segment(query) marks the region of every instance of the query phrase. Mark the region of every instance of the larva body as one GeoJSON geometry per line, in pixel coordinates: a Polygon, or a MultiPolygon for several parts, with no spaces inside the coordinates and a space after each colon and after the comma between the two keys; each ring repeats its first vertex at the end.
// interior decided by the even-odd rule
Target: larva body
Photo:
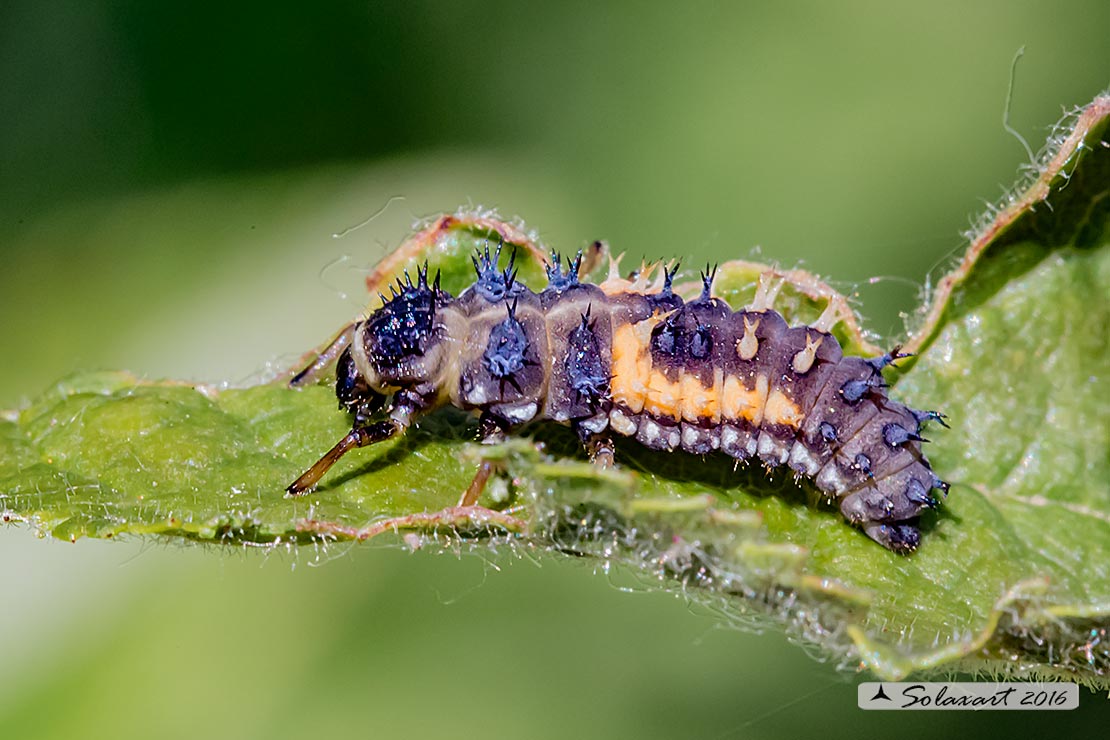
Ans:
{"type": "Polygon", "coordinates": [[[932,471],[921,450],[920,424],[940,414],[912,410],[888,398],[881,370],[898,355],[867,359],[843,356],[835,336],[816,326],[789,327],[781,315],[762,304],[737,311],[711,295],[711,275],[701,296],[687,303],[671,291],[670,274],[651,292],[639,291],[627,280],[611,279],[597,286],[578,282],[576,263],[563,273],[556,257],[548,287],[538,294],[513,279],[512,266],[501,272],[488,252],[475,261],[477,281],[456,298],[428,283],[425,269],[415,283],[399,283],[392,298],[355,327],[350,347],[340,356],[336,391],[342,405],[356,414],[355,430],[289,489],[294,494],[309,489],[342,453],[403,431],[418,417],[446,404],[482,413],[481,436],[492,439],[532,420],[548,420],[571,425],[590,450],[605,449],[612,433],[634,438],[653,450],[706,454],[718,451],[741,461],[789,468],[838,502],[843,515],[877,542],[894,551],[910,552],[919,545],[918,514],[935,503],[931,489],[948,490],[932,471]],[[387,404],[382,422],[368,423],[387,404]]]}

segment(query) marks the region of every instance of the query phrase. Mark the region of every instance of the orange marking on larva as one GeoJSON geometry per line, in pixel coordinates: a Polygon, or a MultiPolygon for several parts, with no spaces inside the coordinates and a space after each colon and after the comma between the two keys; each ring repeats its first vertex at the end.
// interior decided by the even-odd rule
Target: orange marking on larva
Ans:
{"type": "Polygon", "coordinates": [[[681,419],[682,389],[680,381],[670,382],[661,371],[655,370],[650,372],[647,388],[647,395],[644,405],[644,410],[653,417],[660,418],[668,418],[677,422],[681,419]]]}
{"type": "Polygon", "coordinates": [[[713,403],[711,406],[711,413],[709,416],[710,421],[715,425],[720,423],[722,417],[721,412],[721,401],[723,393],[724,375],[722,368],[714,368],[714,380],[712,390],[713,403]]]}
{"type": "Polygon", "coordinates": [[[721,417],[720,410],[720,385],[709,387],[704,386],[695,374],[684,374],[680,382],[681,389],[680,414],[682,419],[689,422],[708,421],[719,423],[721,417]]]}
{"type": "Polygon", "coordinates": [[[650,345],[651,330],[663,317],[652,317],[635,324],[625,324],[618,327],[614,333],[612,343],[612,375],[610,386],[611,395],[614,401],[625,406],[634,413],[638,413],[643,409],[652,372],[650,345]]]}
{"type": "Polygon", "coordinates": [[[756,386],[755,388],[757,407],[753,416],[750,420],[754,426],[759,427],[762,423],[765,412],[766,402],[768,398],[769,388],[769,381],[766,375],[761,374],[756,377],[756,386]]]}
{"type": "Polygon", "coordinates": [[[632,325],[624,325],[617,328],[613,335],[612,346],[612,363],[611,394],[614,401],[637,413],[642,409],[646,388],[638,366],[641,347],[632,325]]]}
{"type": "Polygon", "coordinates": [[[781,390],[777,389],[769,394],[764,411],[763,420],[770,424],[783,425],[797,428],[804,418],[799,409],[781,390]]]}
{"type": "Polygon", "coordinates": [[[718,401],[717,406],[717,414],[713,421],[716,425],[720,423],[722,416],[722,405],[724,382],[724,371],[720,368],[716,368],[714,372],[714,391],[718,401]]]}
{"type": "Polygon", "coordinates": [[[764,375],[757,376],[755,389],[749,389],[734,376],[730,376],[724,380],[723,385],[721,409],[722,418],[726,420],[734,420],[745,419],[757,427],[762,418],[768,395],[769,382],[764,375]]]}

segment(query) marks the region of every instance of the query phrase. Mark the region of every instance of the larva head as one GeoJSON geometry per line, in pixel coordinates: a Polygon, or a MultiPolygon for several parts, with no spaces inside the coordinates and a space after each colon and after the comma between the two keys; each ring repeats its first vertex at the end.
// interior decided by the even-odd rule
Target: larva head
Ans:
{"type": "Polygon", "coordinates": [[[336,368],[336,383],[335,390],[340,409],[355,413],[361,421],[367,419],[382,407],[385,400],[385,396],[371,389],[353,359],[350,345],[339,356],[336,368]]]}
{"type": "Polygon", "coordinates": [[[387,299],[382,295],[383,305],[357,327],[352,348],[352,357],[358,371],[371,390],[387,394],[402,388],[436,385],[445,367],[446,335],[439,317],[440,310],[451,297],[439,288],[439,278],[429,287],[426,264],[418,273],[418,281],[414,284],[407,274],[404,280],[391,287],[392,297],[387,299]]]}

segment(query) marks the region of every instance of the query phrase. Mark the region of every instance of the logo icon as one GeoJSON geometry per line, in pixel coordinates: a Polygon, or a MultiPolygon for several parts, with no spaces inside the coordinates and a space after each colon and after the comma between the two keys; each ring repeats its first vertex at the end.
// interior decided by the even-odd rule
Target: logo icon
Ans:
{"type": "Polygon", "coordinates": [[[884,688],[882,683],[880,682],[878,690],[875,695],[871,697],[871,701],[882,699],[888,701],[894,701],[885,693],[884,688]]]}

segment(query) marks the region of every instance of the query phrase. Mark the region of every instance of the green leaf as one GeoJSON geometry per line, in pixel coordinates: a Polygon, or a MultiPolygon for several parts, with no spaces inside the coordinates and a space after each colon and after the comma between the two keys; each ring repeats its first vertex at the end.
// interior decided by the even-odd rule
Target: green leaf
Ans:
{"type": "MultiPolygon", "coordinates": [[[[412,547],[488,542],[617,562],[712,603],[726,619],[771,619],[846,665],[863,664],[885,679],[931,669],[1065,676],[1105,689],[1110,682],[1110,391],[1110,233],[1110,152],[1105,141],[1110,98],[1100,98],[1072,118],[1039,160],[1035,176],[979,228],[960,267],[944,279],[908,344],[918,356],[891,375],[895,398],[948,413],[952,429],[935,429],[929,459],[954,488],[941,509],[925,520],[922,547],[910,556],[893,555],[844,523],[838,513],[782,472],[736,469],[728,458],[652,454],[626,440],[617,447],[618,469],[600,470],[583,459],[570,432],[558,426],[537,426],[533,435],[491,448],[474,445],[474,420],[451,409],[431,416],[404,438],[352,453],[335,466],[316,491],[300,499],[283,498],[283,488],[350,428],[326,383],[290,391],[284,378],[250,388],[219,390],[169,382],[152,384],[121,373],[84,374],[60,382],[28,406],[0,418],[0,506],[5,520],[30,522],[45,534],[66,539],[141,534],[273,546],[404,534],[412,547]],[[476,508],[455,505],[482,459],[500,469],[476,508]]],[[[389,257],[368,280],[372,292],[400,272],[428,260],[452,291],[469,282],[469,254],[497,241],[516,246],[521,279],[534,287],[542,286],[544,250],[523,230],[480,215],[439,219],[389,257]]],[[[812,276],[792,270],[776,306],[795,322],[811,321],[832,302],[839,318],[838,336],[849,353],[877,352],[843,298],[812,276]]],[[[731,262],[719,272],[717,290],[736,306],[749,300],[767,266],[731,262]]],[[[587,256],[604,273],[600,245],[587,256]]]]}

